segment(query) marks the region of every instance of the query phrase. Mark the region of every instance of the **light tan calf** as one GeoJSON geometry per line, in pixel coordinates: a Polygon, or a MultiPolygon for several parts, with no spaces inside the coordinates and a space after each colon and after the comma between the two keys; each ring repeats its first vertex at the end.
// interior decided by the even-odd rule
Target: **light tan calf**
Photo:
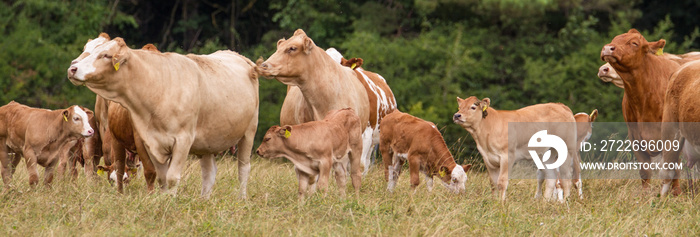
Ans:
{"type": "Polygon", "coordinates": [[[342,194],[345,195],[346,173],[347,165],[351,165],[351,176],[356,195],[359,195],[362,173],[362,167],[360,157],[362,145],[360,123],[359,119],[352,109],[332,110],[323,120],[309,122],[298,125],[273,126],[266,132],[262,143],[256,151],[258,155],[267,158],[283,157],[289,160],[295,165],[295,169],[299,183],[299,197],[301,201],[307,193],[309,185],[313,185],[318,175],[318,187],[325,192],[328,185],[331,168],[335,171],[336,181],[342,194]]]}
{"type": "MultiPolygon", "coordinates": [[[[574,157],[565,160],[562,166],[557,171],[552,169],[538,170],[538,178],[544,174],[547,183],[544,192],[544,198],[548,200],[553,197],[557,196],[555,192],[556,184],[558,179],[562,180],[563,195],[558,197],[561,202],[570,195],[573,161],[579,155],[576,143],[576,129],[572,112],[567,106],[559,103],[551,103],[534,105],[512,111],[496,110],[490,107],[490,98],[480,100],[473,96],[466,99],[457,98],[459,110],[453,117],[453,121],[461,126],[471,134],[483,159],[489,173],[493,191],[501,200],[505,200],[510,170],[515,162],[522,159],[532,159],[529,154],[520,152],[514,157],[509,157],[509,153],[514,152],[516,148],[529,147],[528,142],[534,134],[525,134],[515,138],[516,146],[509,147],[508,123],[515,122],[543,123],[548,122],[562,123],[563,126],[549,129],[547,133],[559,136],[567,145],[568,157],[574,157]]],[[[536,192],[536,198],[542,196],[540,188],[536,192]]]]}

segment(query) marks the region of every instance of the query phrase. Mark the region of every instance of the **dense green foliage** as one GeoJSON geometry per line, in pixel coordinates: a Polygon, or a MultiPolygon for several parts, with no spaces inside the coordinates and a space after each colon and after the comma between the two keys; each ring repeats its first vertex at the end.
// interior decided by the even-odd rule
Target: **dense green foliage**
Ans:
{"type": "MultiPolygon", "coordinates": [[[[22,0],[14,1],[2,0],[0,6],[0,100],[3,104],[13,100],[39,107],[56,108],[76,104],[90,106],[94,105],[94,94],[86,88],[73,86],[65,78],[65,72],[71,60],[79,55],[86,40],[104,32],[125,38],[126,42],[136,48],[154,42],[161,51],[208,53],[218,49],[232,48],[253,60],[271,55],[279,38],[291,36],[294,29],[303,28],[319,47],[336,47],[347,57],[362,57],[365,61],[364,68],[384,75],[393,90],[401,110],[434,122],[441,127],[448,144],[459,144],[458,158],[462,159],[475,154],[466,132],[451,122],[451,115],[458,109],[454,97],[491,97],[493,107],[500,109],[514,109],[540,102],[563,102],[575,112],[589,112],[596,107],[600,112],[599,121],[622,121],[621,106],[622,89],[599,81],[595,74],[602,63],[599,57],[600,49],[616,35],[636,26],[651,41],[667,38],[666,52],[681,53],[700,48],[699,32],[696,27],[700,21],[694,14],[700,10],[700,4],[693,1],[675,1],[661,6],[654,1],[600,0],[596,1],[568,0],[515,1],[511,0],[409,0],[387,1],[237,0],[230,1],[162,0],[148,1],[22,0]]],[[[279,122],[279,109],[285,94],[285,86],[274,80],[261,79],[259,138],[269,126],[279,122]]]]}

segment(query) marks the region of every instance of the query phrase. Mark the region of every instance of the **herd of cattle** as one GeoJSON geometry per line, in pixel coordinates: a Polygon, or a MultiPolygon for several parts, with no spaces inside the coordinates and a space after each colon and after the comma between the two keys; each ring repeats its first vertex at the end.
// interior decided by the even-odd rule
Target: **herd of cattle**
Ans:
{"type": "MultiPolygon", "coordinates": [[[[129,48],[122,38],[111,39],[105,32],[88,41],[79,57],[72,61],[66,75],[73,85],[84,85],[97,94],[94,111],[78,106],[54,111],[29,107],[13,101],[0,108],[0,155],[3,182],[7,188],[20,160],[24,156],[32,187],[38,183],[37,164],[45,167],[44,183],[50,184],[57,166],[57,175],[63,175],[68,165],[72,177],[78,176],[77,163],[83,164],[86,175],[105,174],[117,183],[119,192],[141,165],[149,191],[153,190],[156,179],[163,192],[175,194],[187,155],[197,155],[202,169],[202,197],[210,197],[215,180],[216,168],[214,156],[225,150],[237,151],[240,197],[246,198],[253,141],[258,123],[258,76],[273,78],[287,86],[287,94],[280,112],[280,126],[270,127],[256,153],[265,158],[285,157],[295,165],[301,199],[318,188],[325,191],[332,172],[343,195],[348,170],[355,192],[359,194],[362,179],[371,165],[370,156],[374,146],[380,147],[389,192],[394,189],[404,163],[408,162],[411,188],[415,189],[420,183],[420,172],[424,175],[428,190],[432,190],[433,177],[438,176],[446,188],[456,193],[464,192],[469,166],[456,163],[435,124],[398,111],[395,98],[384,77],[361,68],[363,60],[358,58],[345,59],[336,49],[322,50],[300,29],[291,38],[278,40],[276,52],[266,60],[259,59],[256,63],[232,51],[225,50],[206,55],[163,53],[150,44],[136,50],[129,48]],[[98,166],[102,158],[105,166],[98,166]]],[[[630,130],[630,140],[682,139],[684,155],[693,163],[700,154],[700,137],[693,126],[680,126],[676,123],[641,125],[632,122],[685,122],[700,121],[700,110],[694,109],[700,102],[694,90],[700,84],[700,53],[674,55],[661,53],[666,41],[649,42],[637,31],[633,29],[616,37],[602,49],[601,60],[608,62],[599,69],[598,77],[624,89],[623,114],[630,130]]],[[[479,99],[473,96],[466,99],[457,98],[459,109],[452,120],[471,134],[488,170],[494,195],[505,201],[509,172],[515,160],[523,157],[508,157],[508,122],[569,122],[576,127],[571,141],[579,144],[589,139],[597,112],[573,114],[568,107],[560,103],[538,104],[511,111],[493,109],[489,98],[479,99]]],[[[538,186],[535,197],[563,200],[570,195],[572,186],[583,197],[578,146],[570,146],[567,161],[559,170],[538,171],[538,186]],[[543,195],[541,187],[546,180],[543,195]]],[[[650,162],[652,157],[663,156],[664,162],[678,162],[679,152],[657,152],[634,151],[639,162],[650,162]]],[[[677,170],[660,172],[663,179],[662,196],[672,189],[674,194],[680,193],[677,170]]],[[[650,170],[640,170],[644,188],[649,186],[650,170]]]]}

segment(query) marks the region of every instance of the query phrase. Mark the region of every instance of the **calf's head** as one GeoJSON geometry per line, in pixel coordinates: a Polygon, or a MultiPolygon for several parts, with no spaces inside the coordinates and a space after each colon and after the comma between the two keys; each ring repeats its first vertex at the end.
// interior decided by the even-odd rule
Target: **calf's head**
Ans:
{"type": "Polygon", "coordinates": [[[77,58],[73,61],[67,71],[68,79],[75,85],[81,85],[91,81],[98,81],[107,76],[122,72],[129,69],[125,65],[130,55],[130,50],[122,38],[117,38],[98,44],[91,43],[100,40],[100,43],[106,39],[102,37],[96,39],[88,42],[85,47],[85,51],[77,58]]]}
{"type": "Polygon", "coordinates": [[[666,42],[662,39],[655,42],[649,42],[642,36],[640,32],[635,29],[630,29],[628,32],[617,36],[608,44],[603,47],[601,51],[601,60],[605,61],[609,63],[618,70],[627,71],[640,67],[645,57],[656,54],[661,55],[666,42]]]}
{"type": "Polygon", "coordinates": [[[611,63],[606,63],[599,68],[598,76],[602,81],[607,82],[611,82],[616,86],[624,89],[624,85],[622,80],[615,70],[610,64],[611,63]]]}
{"type": "Polygon", "coordinates": [[[471,165],[456,165],[451,169],[445,166],[440,167],[439,174],[440,178],[443,182],[444,186],[451,191],[458,194],[465,191],[465,185],[467,178],[466,172],[471,168],[471,165]]]}
{"type": "Polygon", "coordinates": [[[275,125],[270,128],[265,134],[262,142],[256,151],[259,156],[266,158],[273,158],[277,157],[281,154],[282,150],[286,143],[286,139],[289,139],[292,135],[292,127],[288,125],[282,127],[275,125]]]}
{"type": "Polygon", "coordinates": [[[92,111],[84,111],[81,107],[76,105],[62,111],[62,116],[64,129],[69,131],[77,136],[89,137],[93,135],[94,131],[89,122],[89,116],[88,114],[92,115],[92,111]]]}
{"type": "Polygon", "coordinates": [[[268,77],[272,77],[285,84],[290,85],[299,85],[301,77],[307,71],[312,70],[321,65],[313,65],[314,58],[323,56],[330,57],[324,53],[319,55],[317,48],[312,39],[307,36],[303,30],[298,29],[290,39],[280,39],[277,43],[277,51],[264,62],[259,61],[258,66],[262,75],[268,77]]]}
{"type": "Polygon", "coordinates": [[[481,100],[474,96],[464,99],[457,97],[457,101],[459,106],[458,112],[453,115],[453,122],[465,128],[477,126],[481,120],[486,118],[488,114],[487,110],[490,105],[490,98],[485,98],[481,100]]]}

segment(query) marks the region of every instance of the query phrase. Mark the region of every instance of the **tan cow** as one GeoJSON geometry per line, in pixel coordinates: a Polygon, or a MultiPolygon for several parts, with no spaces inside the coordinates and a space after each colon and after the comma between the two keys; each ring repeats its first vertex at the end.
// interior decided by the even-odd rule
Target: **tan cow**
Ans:
{"type": "MultiPolygon", "coordinates": [[[[67,165],[68,167],[70,175],[72,179],[78,178],[78,172],[77,168],[78,164],[84,167],[85,165],[85,160],[90,160],[96,156],[101,156],[101,149],[96,149],[100,144],[100,140],[99,131],[95,128],[99,127],[97,125],[96,118],[93,111],[81,106],[79,107],[86,113],[90,127],[93,128],[94,134],[91,136],[78,139],[77,143],[70,149],[68,159],[66,160],[61,160],[58,166],[58,174],[63,175],[67,165]]],[[[87,175],[89,173],[85,170],[87,175]]]]}
{"type": "MultiPolygon", "coordinates": [[[[529,154],[521,152],[515,153],[516,148],[530,147],[531,139],[535,137],[540,133],[519,135],[514,140],[517,146],[509,146],[509,123],[518,122],[541,123],[556,123],[556,126],[549,127],[546,134],[552,134],[560,137],[567,146],[567,157],[573,157],[573,159],[566,159],[562,161],[557,157],[557,162],[562,164],[557,171],[552,169],[538,170],[538,178],[543,175],[547,182],[544,192],[544,198],[547,200],[558,195],[555,191],[557,180],[562,180],[561,184],[563,191],[562,196],[558,196],[561,202],[570,195],[573,162],[579,155],[576,143],[576,130],[574,116],[568,107],[560,103],[537,104],[512,111],[496,110],[491,107],[489,97],[481,100],[473,96],[466,99],[457,98],[459,110],[453,117],[453,121],[461,126],[471,134],[483,159],[489,173],[493,191],[501,200],[505,200],[509,176],[509,172],[516,161],[523,159],[532,159],[529,154]],[[514,153],[517,157],[509,157],[510,153],[514,153]]],[[[542,196],[539,186],[535,198],[542,196]]]]}
{"type": "MultiPolygon", "coordinates": [[[[634,28],[625,33],[617,36],[601,50],[601,60],[608,62],[621,78],[624,85],[624,93],[622,102],[623,114],[629,130],[628,136],[631,141],[656,140],[661,139],[661,128],[658,122],[662,121],[662,109],[664,105],[666,89],[670,77],[680,66],[678,62],[668,57],[656,54],[665,46],[666,41],[662,39],[656,42],[649,42],[634,28]]],[[[652,159],[656,160],[661,158],[661,152],[646,150],[635,150],[634,154],[639,162],[650,163],[652,159]]],[[[648,188],[652,172],[648,169],[639,169],[643,188],[648,188]]]]}
{"type": "Polygon", "coordinates": [[[104,42],[88,52],[82,52],[90,55],[74,62],[67,70],[69,80],[76,85],[84,85],[103,98],[119,103],[129,111],[136,132],[140,134],[148,154],[156,168],[157,176],[162,189],[172,194],[176,193],[182,170],[188,154],[199,155],[202,169],[202,197],[209,197],[215,181],[216,169],[214,161],[214,155],[231,147],[231,144],[238,144],[238,156],[240,191],[241,197],[245,197],[250,168],[250,156],[258,119],[258,83],[255,65],[248,59],[232,51],[220,51],[207,55],[185,55],[130,49],[120,37],[104,42]]]}
{"type": "MultiPolygon", "coordinates": [[[[285,105],[288,101],[292,103],[302,104],[306,107],[293,106],[282,109],[282,115],[292,112],[297,119],[286,119],[281,115],[281,122],[303,122],[311,116],[312,121],[322,120],[329,111],[346,108],[352,108],[360,118],[363,135],[363,139],[371,141],[372,130],[369,122],[370,114],[368,93],[353,70],[336,62],[322,49],[316,46],[311,38],[307,36],[303,30],[297,29],[292,38],[279,40],[277,44],[277,51],[265,61],[259,60],[259,65],[262,75],[274,78],[290,87],[287,94],[300,92],[303,98],[299,98],[298,94],[291,100],[285,99],[285,105]],[[295,86],[300,91],[295,91],[295,86]]],[[[364,152],[362,158],[363,163],[369,160],[364,152]]],[[[363,145],[363,150],[369,149],[363,145]]],[[[364,165],[363,169],[370,168],[364,165]]],[[[362,144],[368,144],[364,140],[362,144]]]]}
{"type": "Polygon", "coordinates": [[[34,186],[38,183],[37,164],[45,167],[44,183],[49,184],[52,180],[55,166],[62,160],[67,160],[68,152],[77,142],[78,138],[92,136],[95,131],[89,126],[87,115],[79,106],[74,106],[61,110],[51,110],[32,108],[13,101],[4,106],[0,107],[0,145],[0,161],[2,165],[2,175],[6,188],[22,155],[24,157],[29,175],[29,185],[34,186]],[[11,161],[8,157],[8,152],[14,152],[15,156],[11,161]]]}
{"type": "MultiPolygon", "coordinates": [[[[602,81],[607,82],[612,82],[616,86],[620,88],[624,89],[624,85],[622,80],[615,70],[610,64],[611,63],[606,63],[599,68],[598,76],[602,81]]],[[[700,52],[690,52],[685,54],[679,55],[664,53],[663,55],[674,61],[675,61],[682,65],[688,62],[691,62],[700,59],[700,52]]]]}
{"type": "MultiPolygon", "coordinates": [[[[700,100],[698,97],[698,88],[700,88],[700,61],[694,61],[683,65],[677,72],[672,75],[666,95],[666,102],[663,110],[662,141],[678,141],[679,144],[683,144],[682,149],[684,156],[688,159],[688,165],[687,169],[691,169],[700,159],[700,111],[697,109],[700,104],[700,100]]],[[[661,196],[665,196],[671,190],[675,196],[681,193],[679,182],[680,172],[677,167],[672,167],[675,169],[660,169],[660,177],[664,179],[661,190],[661,196]]],[[[681,149],[673,149],[669,147],[669,149],[663,149],[663,163],[667,164],[672,163],[679,163],[679,157],[681,149]]]]}
{"type": "Polygon", "coordinates": [[[396,110],[385,117],[381,122],[380,147],[385,168],[385,177],[388,181],[387,190],[392,192],[398,180],[404,162],[408,161],[409,166],[411,189],[415,192],[416,188],[420,183],[419,173],[423,173],[426,179],[426,186],[430,192],[433,187],[433,177],[438,176],[446,188],[455,193],[465,192],[465,183],[467,179],[466,171],[470,169],[472,165],[457,165],[442,136],[433,123],[426,121],[396,110]]]}
{"type": "Polygon", "coordinates": [[[331,168],[335,171],[335,178],[342,195],[345,195],[346,173],[347,165],[351,165],[351,176],[356,195],[359,195],[362,174],[361,151],[362,146],[360,120],[354,111],[349,109],[333,110],[322,120],[309,122],[298,125],[273,126],[266,132],[262,143],[256,151],[258,155],[267,158],[283,157],[289,160],[295,165],[295,169],[299,183],[299,197],[301,201],[307,193],[309,185],[313,186],[318,176],[318,187],[325,192],[328,185],[331,168]]]}

